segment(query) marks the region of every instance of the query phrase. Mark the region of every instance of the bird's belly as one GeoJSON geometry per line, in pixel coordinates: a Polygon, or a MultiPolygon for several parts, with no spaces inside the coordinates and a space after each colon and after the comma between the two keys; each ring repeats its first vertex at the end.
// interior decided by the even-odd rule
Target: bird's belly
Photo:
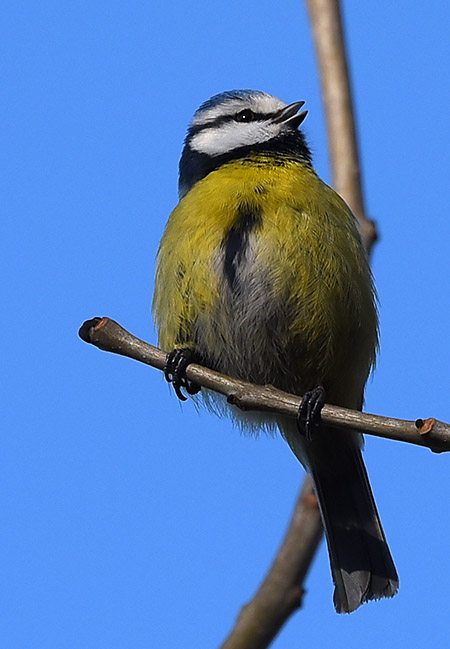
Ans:
{"type": "Polygon", "coordinates": [[[368,355],[364,333],[357,324],[355,313],[359,307],[351,300],[344,300],[336,286],[344,286],[351,281],[337,263],[328,276],[323,267],[305,266],[301,271],[280,255],[279,247],[268,251],[266,239],[256,232],[248,237],[245,252],[235,265],[232,282],[225,271],[225,253],[222,248],[216,255],[214,267],[217,274],[219,291],[214,307],[198,317],[195,336],[197,349],[207,365],[227,375],[261,385],[270,384],[283,390],[302,395],[320,383],[326,387],[333,402],[352,407],[360,400],[363,386],[369,370],[368,355]],[[358,395],[347,402],[346,394],[358,395]]]}
{"type": "Polygon", "coordinates": [[[223,271],[224,261],[220,253],[217,258],[216,266],[219,277],[219,294],[213,312],[198,318],[196,332],[196,347],[210,366],[228,375],[258,384],[269,384],[288,390],[300,390],[304,371],[299,360],[299,354],[292,347],[300,341],[292,339],[291,329],[293,309],[285,290],[280,291],[269,267],[261,263],[258,255],[257,238],[253,242],[250,238],[245,256],[237,267],[233,284],[223,271]]]}

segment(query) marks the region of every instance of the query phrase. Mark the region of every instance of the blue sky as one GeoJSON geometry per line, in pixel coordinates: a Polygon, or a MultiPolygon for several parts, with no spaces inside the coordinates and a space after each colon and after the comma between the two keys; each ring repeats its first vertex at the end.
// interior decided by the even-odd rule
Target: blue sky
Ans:
{"type": "MultiPolygon", "coordinates": [[[[0,472],[0,643],[9,649],[135,649],[182,646],[186,649],[218,646],[266,571],[281,538],[303,476],[300,467],[281,438],[241,436],[227,421],[196,413],[190,402],[181,408],[156,370],[98,351],[77,339],[78,326],[93,315],[110,315],[139,336],[155,342],[150,311],[156,249],[168,215],[176,203],[177,164],[187,124],[198,104],[218,91],[246,86],[267,91],[287,101],[306,100],[309,114],[304,126],[320,175],[329,180],[324,125],[316,66],[306,11],[301,1],[195,2],[42,2],[13,2],[4,18],[2,49],[2,255],[4,269],[2,450],[0,472]]],[[[448,76],[450,15],[447,1],[394,3],[385,0],[375,3],[344,3],[368,209],[381,233],[372,261],[381,303],[382,347],[377,370],[367,389],[367,411],[412,419],[430,416],[449,420],[449,177],[448,76]]],[[[448,494],[450,490],[450,457],[393,442],[369,439],[365,455],[380,512],[400,576],[402,590],[394,600],[368,604],[350,616],[337,616],[332,605],[332,587],[325,547],[321,546],[308,579],[305,603],[272,644],[275,649],[301,647],[401,647],[446,646],[450,582],[448,494]]]]}

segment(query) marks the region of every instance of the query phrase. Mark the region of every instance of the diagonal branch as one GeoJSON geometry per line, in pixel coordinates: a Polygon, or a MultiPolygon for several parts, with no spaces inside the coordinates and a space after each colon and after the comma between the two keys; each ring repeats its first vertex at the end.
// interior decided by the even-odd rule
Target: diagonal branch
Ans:
{"type": "MultiPolygon", "coordinates": [[[[426,447],[435,452],[450,451],[450,425],[431,418],[412,421],[390,418],[328,405],[322,411],[322,420],[337,429],[352,430],[389,439],[406,442],[426,447]]],[[[190,364],[186,373],[188,378],[204,387],[218,392],[226,396],[229,403],[243,410],[260,410],[296,418],[302,397],[287,393],[270,386],[259,386],[229,377],[197,364],[190,364]]],[[[162,370],[166,362],[167,353],[141,340],[130,333],[113,320],[108,318],[95,318],[85,322],[80,329],[80,337],[85,341],[93,344],[101,349],[129,357],[162,370]]]]}
{"type": "Polygon", "coordinates": [[[346,53],[343,27],[339,0],[306,0],[311,22],[320,76],[323,104],[324,104],[333,186],[338,193],[346,200],[359,222],[367,250],[370,251],[377,238],[375,223],[367,217],[364,202],[352,93],[346,53]]]}
{"type": "Polygon", "coordinates": [[[297,501],[290,524],[282,544],[268,573],[254,597],[242,608],[234,627],[220,649],[259,649],[269,645],[289,616],[301,606],[303,594],[303,584],[322,536],[322,526],[316,498],[314,494],[311,480],[308,476],[305,480],[297,501]]]}
{"type": "MultiPolygon", "coordinates": [[[[290,615],[301,606],[304,592],[303,585],[322,536],[322,527],[319,510],[310,477],[307,475],[295,506],[289,527],[270,569],[254,597],[242,608],[233,629],[219,649],[263,649],[268,647],[290,615]]],[[[326,405],[322,413],[323,419],[338,429],[352,428],[374,435],[425,446],[436,452],[450,451],[450,425],[432,419],[409,421],[387,418],[326,405]]],[[[295,417],[302,398],[281,391],[269,386],[259,386],[236,380],[196,364],[187,367],[187,377],[205,387],[226,395],[229,402],[243,409],[259,409],[295,417]]],[[[103,350],[123,355],[162,370],[166,362],[167,353],[135,337],[113,320],[106,318],[95,318],[85,322],[78,332],[81,338],[103,350]]]]}

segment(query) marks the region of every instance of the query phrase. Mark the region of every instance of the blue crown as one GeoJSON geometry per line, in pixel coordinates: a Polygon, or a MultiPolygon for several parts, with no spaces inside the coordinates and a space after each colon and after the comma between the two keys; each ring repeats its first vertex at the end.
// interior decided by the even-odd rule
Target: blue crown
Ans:
{"type": "Polygon", "coordinates": [[[201,106],[197,109],[196,114],[204,111],[223,103],[225,101],[235,99],[240,99],[245,100],[249,98],[249,97],[262,95],[266,94],[264,92],[247,89],[237,90],[225,91],[215,95],[201,104],[201,106]]]}

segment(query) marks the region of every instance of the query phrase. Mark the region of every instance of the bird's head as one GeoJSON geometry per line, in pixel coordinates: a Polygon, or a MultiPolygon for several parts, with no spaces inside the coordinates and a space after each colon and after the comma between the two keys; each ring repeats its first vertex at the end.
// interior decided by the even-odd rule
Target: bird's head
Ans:
{"type": "Polygon", "coordinates": [[[277,98],[264,92],[249,90],[234,90],[221,93],[212,97],[201,105],[195,113],[189,126],[180,163],[180,195],[183,196],[195,183],[220,165],[233,159],[244,157],[253,152],[273,152],[297,155],[310,163],[310,153],[303,136],[298,128],[307,115],[307,111],[298,112],[304,104],[303,100],[288,105],[277,98]]]}

